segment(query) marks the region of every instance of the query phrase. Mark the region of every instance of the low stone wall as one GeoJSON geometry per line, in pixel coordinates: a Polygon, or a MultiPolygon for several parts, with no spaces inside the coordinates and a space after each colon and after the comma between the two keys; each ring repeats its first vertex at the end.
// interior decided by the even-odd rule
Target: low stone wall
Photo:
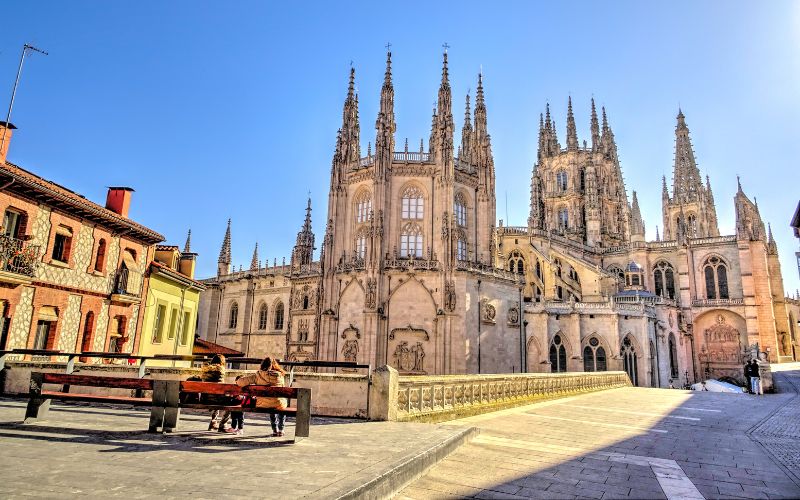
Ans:
{"type": "Polygon", "coordinates": [[[370,418],[404,421],[437,422],[489,412],[542,400],[620,387],[630,386],[631,382],[625,372],[560,373],[425,376],[398,376],[396,371],[389,367],[382,367],[374,372],[370,418]]]}
{"type": "MultiPolygon", "coordinates": [[[[368,392],[369,380],[366,374],[295,373],[293,386],[299,388],[310,388],[312,392],[312,414],[320,416],[351,417],[366,418],[368,411],[368,392]]],[[[5,368],[0,375],[0,394],[12,395],[19,394],[27,394],[31,371],[39,371],[57,373],[65,373],[66,363],[25,361],[8,361],[5,368]]],[[[138,367],[119,364],[76,364],[74,374],[138,378],[138,367]]],[[[146,378],[158,379],[185,380],[190,377],[199,375],[199,368],[147,367],[146,378]]],[[[112,395],[130,395],[131,390],[84,387],[75,392],[112,395]]],[[[233,383],[238,375],[252,373],[254,370],[226,370],[226,382],[233,383]]]]}

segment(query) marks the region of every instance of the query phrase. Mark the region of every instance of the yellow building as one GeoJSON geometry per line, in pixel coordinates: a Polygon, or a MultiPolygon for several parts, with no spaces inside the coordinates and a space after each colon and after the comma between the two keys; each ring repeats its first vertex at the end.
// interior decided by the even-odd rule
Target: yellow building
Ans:
{"type": "MultiPolygon", "coordinates": [[[[177,246],[161,245],[156,246],[154,259],[150,264],[147,274],[146,297],[139,354],[149,356],[160,354],[165,355],[191,355],[193,349],[200,292],[207,287],[194,279],[194,275],[196,255],[190,251],[190,242],[188,238],[183,253],[177,246]]],[[[163,361],[148,361],[149,366],[191,366],[190,362],[163,361]]]]}

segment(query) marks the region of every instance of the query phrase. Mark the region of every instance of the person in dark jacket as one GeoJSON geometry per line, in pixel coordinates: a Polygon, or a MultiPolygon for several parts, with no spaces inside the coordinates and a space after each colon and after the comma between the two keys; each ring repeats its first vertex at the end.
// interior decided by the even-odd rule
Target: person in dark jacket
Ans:
{"type": "Polygon", "coordinates": [[[751,362],[747,361],[744,365],[744,374],[746,381],[746,389],[748,393],[750,393],[752,388],[751,380],[752,372],[751,362]]]}
{"type": "MultiPolygon", "coordinates": [[[[226,366],[224,355],[214,355],[210,362],[202,366],[200,374],[201,381],[206,382],[223,383],[225,378],[226,366]]],[[[230,411],[224,411],[218,423],[217,419],[220,414],[220,410],[212,410],[208,430],[212,430],[216,429],[220,432],[226,432],[225,425],[230,417],[230,411]]],[[[227,399],[224,401],[216,401],[213,397],[204,402],[208,404],[227,404],[227,399]]]]}

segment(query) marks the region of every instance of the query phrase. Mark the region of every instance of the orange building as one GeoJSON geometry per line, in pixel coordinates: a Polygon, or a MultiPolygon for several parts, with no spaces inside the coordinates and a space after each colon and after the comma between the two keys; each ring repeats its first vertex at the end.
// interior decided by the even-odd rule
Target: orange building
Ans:
{"type": "Polygon", "coordinates": [[[129,219],[128,214],[133,189],[123,187],[110,187],[105,207],[94,203],[82,196],[6,161],[6,154],[14,126],[0,121],[0,133],[6,133],[5,147],[0,152],[0,210],[3,214],[3,224],[0,236],[0,349],[28,348],[59,349],[66,352],[85,351],[135,352],[147,285],[144,276],[148,263],[153,260],[155,244],[164,240],[162,235],[129,219]]]}

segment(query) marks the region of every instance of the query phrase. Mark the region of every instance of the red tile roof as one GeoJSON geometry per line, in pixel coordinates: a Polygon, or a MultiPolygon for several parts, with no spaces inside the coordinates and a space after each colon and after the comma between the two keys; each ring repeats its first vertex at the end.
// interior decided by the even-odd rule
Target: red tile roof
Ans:
{"type": "Polygon", "coordinates": [[[165,240],[164,236],[150,229],[89,200],[82,196],[58,184],[42,178],[16,165],[6,161],[4,165],[0,163],[0,176],[10,178],[11,183],[6,186],[4,190],[16,193],[31,199],[45,203],[81,217],[126,234],[147,244],[154,244],[165,240]]]}
{"type": "Polygon", "coordinates": [[[200,338],[196,338],[194,343],[193,354],[222,354],[228,356],[234,355],[235,356],[243,356],[244,353],[200,338]]]}

